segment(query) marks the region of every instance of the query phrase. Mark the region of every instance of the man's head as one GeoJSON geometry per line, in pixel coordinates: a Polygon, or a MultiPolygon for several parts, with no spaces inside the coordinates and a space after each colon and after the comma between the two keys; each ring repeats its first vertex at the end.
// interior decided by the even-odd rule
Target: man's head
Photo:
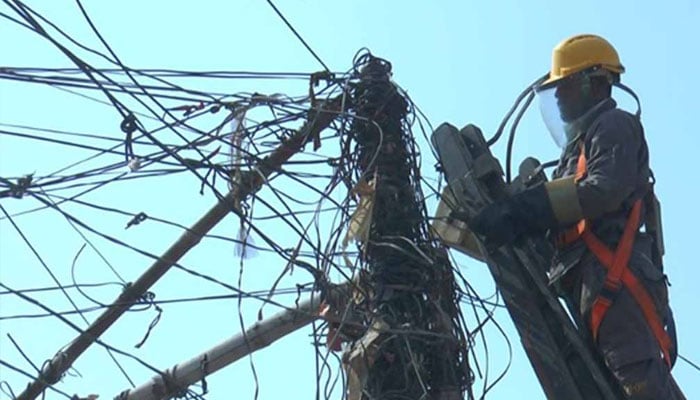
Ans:
{"type": "Polygon", "coordinates": [[[535,89],[541,100],[541,106],[549,108],[547,112],[556,111],[557,117],[550,115],[544,117],[551,131],[555,118],[565,124],[571,124],[603,100],[610,97],[613,84],[619,81],[620,74],[625,70],[621,63],[617,52],[612,45],[600,36],[585,34],[571,37],[558,44],[553,50],[551,68],[549,74],[535,89]]]}
{"type": "Polygon", "coordinates": [[[571,77],[560,82],[555,88],[555,96],[557,100],[557,104],[561,117],[564,122],[569,123],[574,121],[583,115],[590,109],[597,104],[611,96],[613,77],[602,75],[593,75],[580,72],[571,77]]]}
{"type": "Polygon", "coordinates": [[[619,75],[624,72],[624,68],[620,62],[618,54],[612,45],[600,36],[587,34],[573,36],[559,43],[553,50],[551,67],[548,77],[537,89],[542,90],[555,87],[557,102],[565,122],[571,122],[582,115],[595,104],[610,96],[612,84],[619,80],[619,75]]]}

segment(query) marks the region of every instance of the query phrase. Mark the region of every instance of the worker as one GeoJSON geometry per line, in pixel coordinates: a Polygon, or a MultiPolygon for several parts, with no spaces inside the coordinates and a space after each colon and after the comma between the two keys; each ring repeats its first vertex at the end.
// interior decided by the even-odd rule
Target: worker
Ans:
{"type": "Polygon", "coordinates": [[[653,193],[648,151],[638,110],[636,115],[619,109],[611,96],[613,86],[626,87],[620,83],[620,75],[625,71],[617,52],[609,42],[597,35],[577,35],[561,42],[554,48],[550,73],[534,87],[539,99],[544,121],[563,151],[551,181],[529,188],[506,199],[487,206],[468,222],[473,232],[481,235],[489,246],[508,244],[530,235],[548,234],[556,249],[549,275],[550,281],[575,304],[609,370],[619,382],[629,399],[685,399],[670,373],[675,357],[675,330],[668,302],[667,283],[661,264],[662,248],[653,193]]]}

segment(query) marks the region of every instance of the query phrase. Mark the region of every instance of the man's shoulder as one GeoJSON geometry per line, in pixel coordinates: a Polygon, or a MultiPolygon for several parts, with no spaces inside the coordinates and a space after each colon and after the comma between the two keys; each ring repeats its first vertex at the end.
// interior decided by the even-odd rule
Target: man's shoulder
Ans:
{"type": "Polygon", "coordinates": [[[640,125],[639,119],[636,115],[629,112],[619,108],[615,107],[604,111],[599,114],[598,117],[594,120],[592,125],[599,124],[616,124],[623,123],[635,125],[640,125]]]}
{"type": "Polygon", "coordinates": [[[588,140],[601,135],[605,137],[606,141],[610,140],[614,141],[619,140],[631,140],[643,137],[643,129],[639,118],[634,114],[620,108],[614,107],[600,113],[590,126],[586,135],[588,140]]]}

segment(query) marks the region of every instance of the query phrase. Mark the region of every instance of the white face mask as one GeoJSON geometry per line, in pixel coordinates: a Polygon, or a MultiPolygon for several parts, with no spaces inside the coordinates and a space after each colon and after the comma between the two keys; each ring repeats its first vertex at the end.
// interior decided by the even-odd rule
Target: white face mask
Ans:
{"type": "Polygon", "coordinates": [[[547,89],[538,91],[537,93],[540,111],[544,122],[557,146],[563,149],[569,144],[577,139],[582,133],[582,126],[587,119],[593,114],[605,103],[605,99],[592,107],[582,115],[573,121],[566,122],[562,119],[555,95],[556,87],[547,89]]]}
{"type": "Polygon", "coordinates": [[[562,119],[561,116],[555,95],[556,87],[553,87],[548,89],[536,91],[539,104],[539,107],[542,118],[554,141],[560,148],[564,148],[569,141],[565,128],[566,124],[562,119]]]}

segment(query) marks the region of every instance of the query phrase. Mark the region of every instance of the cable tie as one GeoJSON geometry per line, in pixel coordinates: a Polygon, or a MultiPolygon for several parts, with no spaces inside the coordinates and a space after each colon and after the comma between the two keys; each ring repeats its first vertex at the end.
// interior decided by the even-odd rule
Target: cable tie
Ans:
{"type": "Polygon", "coordinates": [[[134,172],[140,169],[141,167],[141,159],[137,157],[133,157],[128,163],[127,165],[131,171],[132,172],[134,172]]]}
{"type": "Polygon", "coordinates": [[[149,337],[152,331],[161,319],[162,314],[163,310],[156,304],[154,302],[156,295],[150,291],[146,291],[141,297],[137,303],[143,304],[147,304],[149,306],[153,306],[157,312],[157,314],[154,318],[149,325],[145,334],[141,341],[134,346],[138,349],[143,346],[149,337]]]}
{"type": "Polygon", "coordinates": [[[15,198],[21,199],[27,191],[27,189],[31,186],[33,179],[33,174],[28,174],[23,177],[19,178],[16,185],[11,184],[10,191],[10,195],[15,198]]]}
{"type": "Polygon", "coordinates": [[[130,135],[131,134],[136,131],[137,127],[136,122],[136,117],[132,114],[128,114],[121,123],[120,125],[120,129],[125,133],[130,135]]]}
{"type": "Polygon", "coordinates": [[[148,217],[144,212],[140,212],[134,216],[133,217],[127,224],[125,228],[126,229],[130,228],[131,226],[138,225],[142,222],[146,220],[148,217]]]}
{"type": "Polygon", "coordinates": [[[200,367],[202,372],[201,386],[202,388],[202,395],[204,395],[208,393],[208,384],[206,380],[206,376],[208,375],[209,371],[209,362],[208,355],[206,354],[205,353],[200,363],[200,367]]]}
{"type": "Polygon", "coordinates": [[[198,105],[194,105],[189,107],[183,114],[183,116],[188,116],[194,112],[200,110],[202,110],[204,107],[204,103],[202,102],[201,101],[198,105]]]}
{"type": "Polygon", "coordinates": [[[79,396],[76,394],[74,394],[71,398],[71,400],[97,400],[99,397],[99,395],[95,394],[90,394],[84,397],[79,396]]]}

